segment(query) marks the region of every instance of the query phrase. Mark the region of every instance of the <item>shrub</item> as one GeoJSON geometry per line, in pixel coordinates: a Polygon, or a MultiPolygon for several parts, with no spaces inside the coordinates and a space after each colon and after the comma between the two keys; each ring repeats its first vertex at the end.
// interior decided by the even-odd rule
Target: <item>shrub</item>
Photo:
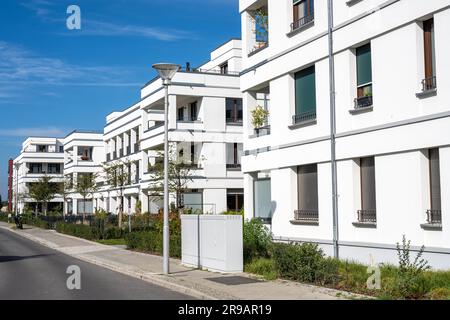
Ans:
{"type": "Polygon", "coordinates": [[[450,300],[450,289],[448,288],[436,288],[427,293],[426,297],[433,300],[450,300]]]}
{"type": "Polygon", "coordinates": [[[397,242],[397,253],[399,261],[399,266],[393,281],[386,287],[387,292],[393,297],[399,298],[412,299],[422,298],[430,288],[428,287],[424,272],[430,268],[428,261],[422,258],[424,251],[424,246],[422,246],[415,258],[411,262],[410,247],[411,241],[407,241],[405,236],[403,236],[402,245],[397,242]]]}
{"type": "Polygon", "coordinates": [[[105,229],[102,234],[102,239],[119,239],[123,237],[123,232],[121,228],[117,227],[110,227],[106,229],[105,229]]]}
{"type": "Polygon", "coordinates": [[[319,248],[317,244],[308,243],[296,244],[275,243],[273,247],[273,252],[275,267],[281,277],[302,282],[313,283],[324,285],[333,284],[338,281],[339,263],[336,259],[329,258],[325,258],[323,251],[319,248]]]}
{"type": "Polygon", "coordinates": [[[269,257],[270,249],[272,242],[272,235],[263,224],[260,219],[252,219],[252,220],[244,222],[243,231],[243,247],[244,261],[249,263],[252,259],[263,257],[261,258],[269,257]]]}
{"type": "Polygon", "coordinates": [[[246,264],[244,268],[246,272],[257,274],[262,276],[267,280],[272,280],[276,279],[278,275],[276,270],[272,259],[266,258],[261,258],[253,260],[251,263],[246,264]]]}
{"type": "Polygon", "coordinates": [[[88,240],[98,240],[101,238],[101,234],[99,230],[86,225],[79,224],[61,223],[57,223],[56,226],[56,231],[61,233],[70,235],[88,240]]]}

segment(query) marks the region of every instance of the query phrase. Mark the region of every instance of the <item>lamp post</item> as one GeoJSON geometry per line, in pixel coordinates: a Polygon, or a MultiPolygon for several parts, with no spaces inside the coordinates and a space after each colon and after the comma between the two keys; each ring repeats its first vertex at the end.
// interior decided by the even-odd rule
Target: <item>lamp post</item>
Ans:
{"type": "Polygon", "coordinates": [[[163,82],[163,86],[165,87],[165,96],[164,119],[164,213],[163,236],[163,274],[169,274],[169,200],[168,177],[169,156],[168,154],[169,150],[168,135],[168,112],[169,108],[168,91],[172,78],[181,67],[175,64],[161,63],[153,65],[153,68],[157,71],[163,82]]]}

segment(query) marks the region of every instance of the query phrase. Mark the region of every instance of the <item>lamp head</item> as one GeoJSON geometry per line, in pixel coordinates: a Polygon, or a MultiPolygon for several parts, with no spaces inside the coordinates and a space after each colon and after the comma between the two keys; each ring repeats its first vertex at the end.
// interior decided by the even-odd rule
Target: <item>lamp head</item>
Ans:
{"type": "Polygon", "coordinates": [[[169,84],[173,77],[181,68],[181,66],[176,64],[164,63],[153,64],[153,68],[156,70],[163,81],[164,84],[169,84]]]}

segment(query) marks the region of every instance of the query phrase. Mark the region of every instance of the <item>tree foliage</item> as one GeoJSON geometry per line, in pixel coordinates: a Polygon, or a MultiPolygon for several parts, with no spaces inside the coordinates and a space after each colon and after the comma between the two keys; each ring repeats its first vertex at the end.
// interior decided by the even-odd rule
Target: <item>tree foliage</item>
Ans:
{"type": "MultiPolygon", "coordinates": [[[[57,183],[52,182],[52,178],[46,175],[45,175],[36,182],[31,183],[29,187],[29,197],[33,199],[38,203],[41,203],[45,205],[44,212],[46,215],[47,211],[46,205],[54,198],[60,189],[57,183]]],[[[36,210],[37,212],[37,205],[36,210]]]]}

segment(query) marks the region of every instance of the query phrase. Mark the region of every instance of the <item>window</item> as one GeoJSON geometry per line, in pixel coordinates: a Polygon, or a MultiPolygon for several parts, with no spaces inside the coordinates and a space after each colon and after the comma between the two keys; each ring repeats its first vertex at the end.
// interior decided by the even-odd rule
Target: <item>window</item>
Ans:
{"type": "Polygon", "coordinates": [[[196,155],[195,152],[196,151],[195,144],[194,142],[191,142],[190,147],[190,159],[191,165],[196,165],[195,156],[196,155]]]}
{"type": "Polygon", "coordinates": [[[374,157],[369,157],[365,158],[360,158],[360,171],[361,193],[361,210],[358,211],[358,222],[367,222],[376,223],[376,193],[375,170],[375,162],[374,157]]]}
{"type": "Polygon", "coordinates": [[[43,173],[42,166],[42,164],[40,163],[30,163],[29,170],[30,173],[35,174],[43,173]]]}
{"type": "Polygon", "coordinates": [[[54,164],[50,163],[49,165],[48,163],[48,173],[51,174],[60,174],[61,172],[60,168],[60,164],[54,164]]]}
{"type": "Polygon", "coordinates": [[[243,116],[242,99],[227,98],[226,101],[226,122],[229,123],[242,123],[243,116]]]}
{"type": "Polygon", "coordinates": [[[434,27],[434,19],[430,19],[423,22],[424,40],[424,52],[425,78],[422,83],[423,87],[423,91],[432,90],[436,88],[436,80],[435,73],[436,69],[435,62],[435,50],[434,27]]]}
{"type": "Polygon", "coordinates": [[[59,146],[59,153],[63,153],[64,151],[64,147],[63,146],[59,146]]]}
{"type": "Polygon", "coordinates": [[[316,119],[316,97],[315,74],[315,66],[313,66],[300,71],[295,74],[295,114],[293,117],[293,124],[295,124],[316,119]]]}
{"type": "Polygon", "coordinates": [[[295,220],[318,221],[318,185],[317,168],[317,164],[311,164],[297,167],[298,201],[298,209],[295,213],[295,220]]]}
{"type": "Polygon", "coordinates": [[[291,25],[291,31],[293,31],[313,21],[314,21],[314,0],[293,0],[293,22],[291,25]]]}
{"type": "Polygon", "coordinates": [[[91,147],[78,147],[78,156],[80,156],[82,161],[91,161],[92,159],[92,152],[93,148],[91,147]]]}
{"type": "Polygon", "coordinates": [[[198,116],[197,111],[198,113],[197,106],[197,102],[194,102],[190,104],[190,120],[192,121],[196,121],[198,116]]]}
{"type": "Polygon", "coordinates": [[[180,107],[182,108],[178,108],[177,113],[178,122],[179,121],[183,121],[184,119],[184,107],[180,107]]]}
{"type": "Polygon", "coordinates": [[[243,189],[239,189],[233,190],[235,189],[229,189],[231,190],[227,190],[227,210],[229,211],[238,212],[242,210],[244,204],[244,200],[243,189]]]}
{"type": "Polygon", "coordinates": [[[47,146],[45,145],[37,145],[37,152],[45,152],[43,153],[47,152],[47,146]]]}
{"type": "Polygon", "coordinates": [[[200,192],[187,192],[182,195],[182,206],[186,209],[190,209],[194,213],[202,213],[203,211],[203,194],[200,192]]]}
{"type": "Polygon", "coordinates": [[[430,210],[427,211],[427,217],[428,223],[432,224],[441,223],[441,198],[440,169],[440,165],[439,148],[433,149],[428,149],[429,173],[430,197],[430,210]]]}
{"type": "Polygon", "coordinates": [[[226,154],[227,160],[226,165],[228,169],[240,169],[241,165],[241,159],[243,151],[243,144],[241,143],[229,143],[225,146],[227,147],[226,154]]]}
{"type": "Polygon", "coordinates": [[[93,214],[93,202],[92,200],[88,200],[84,201],[83,199],[78,199],[77,202],[77,213],[80,214],[93,214]]]}
{"type": "Polygon", "coordinates": [[[355,108],[361,108],[368,107],[372,106],[372,75],[371,52],[371,45],[370,43],[356,49],[356,55],[357,77],[357,98],[355,101],[355,108]]]}
{"type": "Polygon", "coordinates": [[[225,63],[221,65],[220,66],[220,73],[223,74],[228,74],[228,62],[225,63]]]}
{"type": "Polygon", "coordinates": [[[272,213],[271,188],[271,179],[259,179],[254,181],[254,218],[261,218],[265,222],[269,223],[271,221],[272,213]]]}
{"type": "Polygon", "coordinates": [[[140,166],[139,161],[136,161],[135,164],[135,182],[136,184],[139,183],[140,170],[140,166]]]}

